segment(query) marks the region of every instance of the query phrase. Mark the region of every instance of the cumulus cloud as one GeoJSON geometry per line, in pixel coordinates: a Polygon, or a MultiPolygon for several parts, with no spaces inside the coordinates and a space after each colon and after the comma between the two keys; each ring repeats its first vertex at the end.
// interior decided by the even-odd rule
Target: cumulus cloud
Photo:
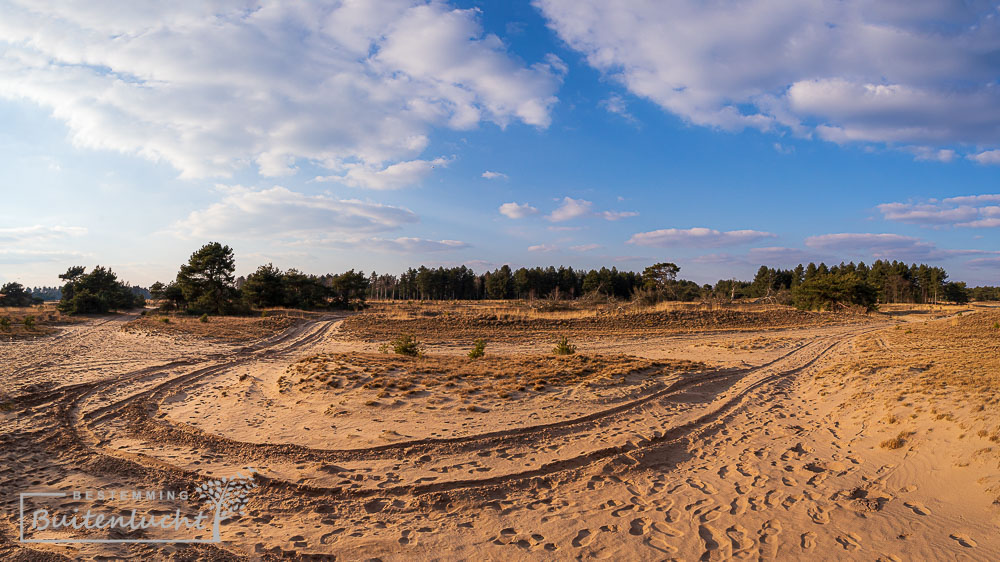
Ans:
{"type": "Polygon", "coordinates": [[[529,66],[509,54],[499,37],[482,32],[476,9],[454,9],[443,1],[397,0],[376,3],[359,0],[260,4],[237,0],[172,3],[139,0],[125,4],[101,1],[74,4],[13,0],[5,2],[0,27],[0,97],[33,102],[47,108],[67,125],[78,146],[119,151],[170,163],[185,177],[226,176],[253,163],[265,176],[293,173],[299,160],[310,162],[362,185],[396,186],[395,178],[413,174],[432,128],[470,129],[485,121],[504,126],[515,121],[546,128],[566,65],[552,54],[529,66]],[[392,164],[410,163],[393,171],[392,164]]]}
{"type": "Polygon", "coordinates": [[[318,181],[336,181],[352,187],[367,188],[377,190],[394,190],[410,186],[418,183],[429,174],[434,168],[447,166],[451,160],[443,158],[438,158],[433,160],[415,160],[396,163],[381,169],[375,167],[358,164],[351,164],[346,166],[346,173],[341,176],[327,176],[317,177],[318,181]]]}
{"type": "Polygon", "coordinates": [[[0,242],[7,243],[11,243],[15,242],[22,243],[42,242],[60,238],[81,236],[87,234],[87,229],[83,227],[67,226],[51,226],[35,225],[26,227],[0,228],[0,242]]]}
{"type": "Polygon", "coordinates": [[[409,209],[351,199],[338,199],[324,195],[307,195],[278,186],[259,191],[237,186],[233,187],[220,187],[225,194],[222,200],[204,209],[194,211],[173,226],[172,231],[179,236],[201,238],[220,236],[279,239],[313,236],[318,233],[335,232],[355,234],[388,231],[409,223],[417,222],[418,217],[409,209]]]}
{"type": "Polygon", "coordinates": [[[587,200],[564,197],[561,204],[551,213],[546,217],[549,221],[556,222],[562,222],[574,219],[590,213],[592,206],[592,202],[587,200]]]}
{"type": "Polygon", "coordinates": [[[985,151],[969,155],[968,158],[982,165],[1000,165],[1000,149],[985,151]]]}
{"type": "Polygon", "coordinates": [[[630,211],[603,211],[598,214],[606,220],[611,221],[616,221],[624,218],[628,218],[638,216],[639,214],[638,212],[630,211]]]}
{"type": "Polygon", "coordinates": [[[484,171],[481,175],[482,178],[493,180],[491,179],[508,179],[507,175],[503,173],[494,171],[484,171]]]}
{"type": "Polygon", "coordinates": [[[664,247],[673,246],[716,247],[751,243],[763,239],[777,237],[773,233],[751,230],[722,231],[706,228],[697,227],[688,229],[680,229],[672,228],[634,234],[626,243],[638,245],[664,247]]]}
{"type": "Polygon", "coordinates": [[[581,252],[585,252],[592,251],[603,247],[601,246],[603,245],[591,243],[593,244],[587,244],[571,246],[570,249],[574,251],[581,252]]]}
{"type": "Polygon", "coordinates": [[[985,194],[983,195],[962,196],[922,202],[896,202],[881,204],[876,206],[886,220],[929,226],[947,226],[979,228],[1000,226],[1000,204],[1000,194],[985,194]]]}
{"type": "Polygon", "coordinates": [[[528,251],[533,252],[549,252],[557,250],[558,248],[557,246],[549,244],[541,244],[537,245],[533,245],[528,247],[528,251]]]}
{"type": "Polygon", "coordinates": [[[1000,25],[995,6],[992,2],[929,2],[909,3],[820,0],[805,2],[776,2],[769,0],[716,3],[685,0],[674,2],[575,0],[534,0],[553,29],[570,46],[585,55],[590,65],[623,83],[633,94],[649,99],[691,123],[733,131],[749,128],[785,132],[839,142],[870,142],[924,146],[939,159],[953,156],[935,151],[956,143],[995,148],[1000,120],[1000,90],[996,86],[995,62],[985,54],[995,52],[1000,25]]]}
{"type": "Polygon", "coordinates": [[[499,212],[511,219],[518,219],[538,213],[538,209],[526,203],[524,204],[519,204],[515,202],[502,204],[499,208],[499,212]]]}

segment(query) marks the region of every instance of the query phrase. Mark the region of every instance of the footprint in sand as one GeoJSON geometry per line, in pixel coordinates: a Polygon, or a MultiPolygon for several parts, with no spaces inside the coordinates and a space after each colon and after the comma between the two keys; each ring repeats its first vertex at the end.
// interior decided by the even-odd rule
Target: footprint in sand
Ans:
{"type": "Polygon", "coordinates": [[[856,534],[852,533],[848,533],[837,537],[837,542],[841,544],[845,550],[851,551],[856,550],[861,548],[861,538],[856,534]]]}
{"type": "Polygon", "coordinates": [[[572,546],[579,548],[584,547],[589,545],[593,539],[592,534],[588,529],[583,529],[578,532],[576,537],[572,541],[572,546]]]}
{"type": "Polygon", "coordinates": [[[829,523],[830,517],[827,508],[819,505],[815,505],[807,509],[807,513],[814,523],[819,524],[824,524],[829,523]]]}
{"type": "Polygon", "coordinates": [[[747,508],[747,500],[743,495],[738,496],[732,501],[730,513],[734,515],[741,515],[745,513],[747,508]]]}
{"type": "Polygon", "coordinates": [[[729,540],[716,529],[708,525],[701,525],[699,528],[699,535],[704,543],[705,551],[701,559],[704,560],[725,560],[731,558],[731,544],[729,540]]]}
{"type": "Polygon", "coordinates": [[[760,544],[759,553],[762,558],[772,559],[776,557],[778,546],[778,536],[782,530],[781,522],[777,520],[767,520],[764,524],[759,535],[759,540],[760,544]]]}
{"type": "Polygon", "coordinates": [[[631,521],[629,533],[634,536],[641,536],[645,534],[648,528],[649,522],[644,518],[636,518],[631,521]]]}
{"type": "Polygon", "coordinates": [[[812,550],[815,546],[817,537],[816,533],[810,531],[802,534],[801,537],[801,548],[804,550],[812,550]]]}
{"type": "Polygon", "coordinates": [[[698,479],[689,479],[688,482],[689,485],[703,492],[703,493],[711,495],[717,493],[717,489],[710,484],[702,481],[698,479]]]}
{"type": "Polygon", "coordinates": [[[663,541],[657,538],[653,537],[648,537],[644,540],[644,544],[652,548],[665,554],[670,554],[677,551],[677,549],[669,545],[663,541]]]}
{"type": "Polygon", "coordinates": [[[949,536],[956,541],[961,545],[968,548],[973,548],[977,546],[977,542],[970,537],[966,534],[962,533],[956,533],[949,536]]]}
{"type": "Polygon", "coordinates": [[[917,502],[904,502],[904,506],[910,509],[915,513],[919,515],[925,516],[931,514],[931,510],[921,503],[917,502]]]}
{"type": "Polygon", "coordinates": [[[700,515],[700,522],[709,522],[714,521],[720,517],[722,513],[721,514],[722,507],[714,507],[700,515]]]}
{"type": "Polygon", "coordinates": [[[727,529],[726,534],[731,539],[733,554],[738,557],[742,553],[747,552],[755,546],[755,541],[749,535],[748,530],[737,523],[727,529]]]}
{"type": "Polygon", "coordinates": [[[664,523],[659,522],[655,522],[651,524],[651,529],[656,532],[663,534],[670,537],[682,537],[685,533],[682,531],[674,528],[664,523]]]}

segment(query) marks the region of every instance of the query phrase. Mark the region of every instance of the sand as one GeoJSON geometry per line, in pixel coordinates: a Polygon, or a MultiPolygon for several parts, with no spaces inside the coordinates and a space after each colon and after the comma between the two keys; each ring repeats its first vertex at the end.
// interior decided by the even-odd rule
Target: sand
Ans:
{"type": "Polygon", "coordinates": [[[248,342],[124,328],[128,315],[61,327],[55,336],[0,344],[0,427],[4,516],[0,522],[0,557],[133,558],[410,560],[697,559],[864,560],[1000,559],[1000,440],[994,364],[968,350],[957,357],[948,351],[979,332],[988,343],[993,309],[969,313],[917,314],[792,325],[650,332],[646,337],[596,330],[578,341],[578,355],[560,363],[546,357],[552,338],[513,338],[487,345],[487,354],[504,367],[495,378],[463,369],[461,342],[442,338],[426,347],[427,360],[385,361],[375,339],[343,329],[344,315],[314,315],[273,336],[248,342]],[[20,491],[152,487],[192,489],[203,481],[249,469],[258,471],[244,516],[223,523],[219,544],[19,544],[17,502],[20,491]],[[962,384],[941,384],[960,370],[962,384]]]}

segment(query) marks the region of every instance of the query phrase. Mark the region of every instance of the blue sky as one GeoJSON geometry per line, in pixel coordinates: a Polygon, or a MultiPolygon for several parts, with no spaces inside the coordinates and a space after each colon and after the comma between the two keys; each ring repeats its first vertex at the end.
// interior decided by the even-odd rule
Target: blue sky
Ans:
{"type": "Polygon", "coordinates": [[[682,277],[706,283],[727,277],[751,278],[758,266],[887,258],[944,265],[955,280],[1000,285],[1000,28],[997,2],[812,2],[670,3],[543,0],[532,2],[320,2],[258,6],[255,2],[89,4],[78,6],[0,0],[0,244],[0,280],[52,286],[68,265],[107,265],[134,284],[170,279],[192,251],[215,239],[235,247],[239,274],[268,262],[317,274],[355,268],[395,273],[415,265],[469,265],[478,272],[508,264],[640,269],[659,260],[679,263],[682,277]]]}

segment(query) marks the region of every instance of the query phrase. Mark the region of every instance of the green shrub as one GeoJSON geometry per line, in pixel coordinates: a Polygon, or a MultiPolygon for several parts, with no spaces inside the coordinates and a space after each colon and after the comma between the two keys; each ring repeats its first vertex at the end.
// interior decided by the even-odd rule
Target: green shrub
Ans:
{"type": "Polygon", "coordinates": [[[35,317],[30,315],[24,318],[23,324],[26,329],[30,330],[34,329],[35,325],[35,317]]]}
{"type": "Polygon", "coordinates": [[[268,310],[267,312],[266,310],[261,312],[261,318],[265,318],[268,317],[268,310]]]}
{"type": "Polygon", "coordinates": [[[553,351],[554,355],[570,355],[576,353],[576,346],[569,343],[567,336],[562,336],[558,341],[553,351]]]}
{"type": "Polygon", "coordinates": [[[394,353],[409,356],[419,356],[421,352],[421,346],[413,334],[403,334],[390,342],[390,345],[394,353]]]}
{"type": "Polygon", "coordinates": [[[1000,330],[1000,321],[995,321],[993,325],[993,329],[998,330],[1000,330]]]}
{"type": "Polygon", "coordinates": [[[5,317],[0,317],[0,329],[1,329],[5,331],[9,330],[9,329],[11,325],[11,321],[9,317],[3,316],[5,317]]]}
{"type": "Polygon", "coordinates": [[[209,321],[209,317],[207,313],[206,314],[202,314],[199,319],[200,322],[204,323],[208,323],[209,321]]]}
{"type": "Polygon", "coordinates": [[[160,319],[161,322],[165,324],[170,323],[170,318],[166,317],[164,317],[160,319]]]}
{"type": "Polygon", "coordinates": [[[482,357],[485,355],[486,341],[480,338],[475,340],[473,349],[468,353],[468,357],[473,359],[482,357]]]}

